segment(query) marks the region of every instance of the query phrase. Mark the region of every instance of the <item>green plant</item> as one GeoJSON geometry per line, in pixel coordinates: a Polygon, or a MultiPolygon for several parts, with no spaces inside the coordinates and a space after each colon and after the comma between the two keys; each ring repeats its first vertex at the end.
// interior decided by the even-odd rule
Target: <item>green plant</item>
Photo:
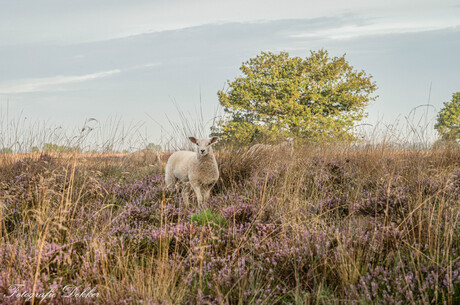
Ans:
{"type": "Polygon", "coordinates": [[[453,140],[460,139],[460,92],[457,92],[452,95],[452,100],[444,103],[444,108],[440,110],[437,117],[437,121],[435,125],[435,128],[441,136],[443,140],[453,140]]]}
{"type": "Polygon", "coordinates": [[[60,145],[52,143],[44,143],[43,147],[43,151],[46,152],[56,152],[60,153],[81,152],[81,148],[77,147],[71,147],[63,145],[60,145]]]}
{"type": "Polygon", "coordinates": [[[214,228],[220,228],[227,227],[227,224],[225,218],[219,213],[215,211],[208,209],[206,209],[192,215],[191,216],[191,222],[201,226],[205,226],[209,225],[214,228]]]}
{"type": "Polygon", "coordinates": [[[13,152],[14,151],[10,148],[6,147],[0,149],[0,154],[12,154],[13,152]]]}
{"type": "Polygon", "coordinates": [[[218,92],[219,101],[227,115],[224,119],[218,122],[218,127],[212,131],[224,140],[234,140],[240,143],[247,143],[257,139],[271,140],[280,136],[293,135],[297,137],[316,140],[325,139],[351,139],[350,129],[366,115],[365,108],[370,101],[376,98],[371,96],[376,89],[376,83],[363,71],[356,71],[345,59],[345,55],[338,57],[329,57],[328,52],[324,50],[310,52],[310,56],[303,59],[299,57],[290,57],[286,51],[278,54],[264,52],[244,63],[240,69],[243,75],[229,83],[229,90],[218,92]]]}
{"type": "Polygon", "coordinates": [[[161,145],[158,145],[154,143],[149,143],[146,147],[146,149],[150,149],[155,151],[159,151],[160,152],[162,150],[161,145]]]}

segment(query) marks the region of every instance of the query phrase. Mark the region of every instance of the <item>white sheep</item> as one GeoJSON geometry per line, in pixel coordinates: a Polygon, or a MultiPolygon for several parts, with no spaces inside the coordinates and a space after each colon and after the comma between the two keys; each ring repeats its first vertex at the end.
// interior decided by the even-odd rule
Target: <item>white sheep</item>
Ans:
{"type": "Polygon", "coordinates": [[[197,139],[193,137],[189,137],[190,141],[196,145],[196,152],[186,151],[177,151],[171,155],[167,162],[165,170],[165,182],[167,187],[173,186],[179,180],[185,184],[182,194],[184,203],[188,205],[190,187],[193,189],[197,197],[199,207],[208,200],[212,188],[219,178],[219,172],[217,163],[211,146],[216,142],[218,138],[214,137],[210,139],[197,139]]]}

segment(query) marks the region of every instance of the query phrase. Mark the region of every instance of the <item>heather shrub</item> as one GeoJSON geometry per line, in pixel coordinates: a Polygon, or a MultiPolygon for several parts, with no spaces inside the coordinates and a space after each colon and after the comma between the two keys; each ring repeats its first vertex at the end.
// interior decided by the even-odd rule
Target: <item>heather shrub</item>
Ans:
{"type": "Polygon", "coordinates": [[[453,263],[447,266],[430,261],[430,258],[422,258],[420,262],[404,262],[402,259],[392,263],[389,267],[383,266],[369,266],[369,271],[362,276],[360,278],[356,285],[352,285],[346,289],[347,295],[356,301],[353,303],[364,302],[371,302],[375,304],[404,304],[455,303],[460,300],[458,295],[460,282],[460,262],[453,263]]]}
{"type": "Polygon", "coordinates": [[[0,160],[0,303],[20,304],[22,299],[4,299],[13,283],[24,284],[24,290],[40,293],[55,289],[60,293],[42,302],[53,304],[77,303],[98,304],[447,304],[459,303],[460,195],[460,153],[454,150],[429,152],[376,150],[351,151],[346,148],[305,147],[297,149],[291,159],[278,162],[238,158],[245,152],[241,151],[218,154],[222,176],[203,210],[195,204],[184,206],[179,190],[165,190],[162,169],[124,170],[119,159],[100,156],[83,160],[77,155],[66,158],[48,155],[0,160]],[[66,285],[96,287],[100,297],[81,300],[64,300],[61,289],[66,285]]]}

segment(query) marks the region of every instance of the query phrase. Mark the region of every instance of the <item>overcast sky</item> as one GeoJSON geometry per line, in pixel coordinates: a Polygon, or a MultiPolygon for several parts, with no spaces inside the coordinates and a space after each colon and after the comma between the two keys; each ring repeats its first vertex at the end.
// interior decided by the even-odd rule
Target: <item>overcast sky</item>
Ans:
{"type": "Polygon", "coordinates": [[[128,122],[144,122],[143,128],[147,141],[162,142],[161,136],[172,131],[166,115],[172,121],[179,120],[177,106],[183,113],[196,113],[201,107],[205,121],[212,119],[218,104],[216,92],[230,80],[238,76],[241,63],[263,51],[287,51],[292,55],[306,57],[311,50],[326,49],[334,56],[346,55],[347,60],[357,69],[373,75],[378,87],[379,98],[368,108],[369,116],[366,123],[391,122],[408,114],[414,107],[429,102],[438,110],[460,87],[460,4],[459,0],[337,1],[294,1],[245,1],[241,0],[225,1],[208,0],[188,1],[45,0],[39,1],[0,1],[0,109],[4,115],[7,104],[10,113],[65,126],[80,126],[90,117],[101,121],[116,116],[128,122]],[[433,87],[429,99],[430,83],[433,87]]]}

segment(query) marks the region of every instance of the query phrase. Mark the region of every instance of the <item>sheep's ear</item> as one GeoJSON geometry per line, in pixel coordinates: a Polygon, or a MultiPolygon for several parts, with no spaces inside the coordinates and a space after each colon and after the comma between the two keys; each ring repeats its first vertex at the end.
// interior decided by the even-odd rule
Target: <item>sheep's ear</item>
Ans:
{"type": "Polygon", "coordinates": [[[192,137],[189,137],[189,139],[192,143],[196,144],[197,142],[196,138],[192,137]]]}
{"type": "Polygon", "coordinates": [[[212,138],[210,143],[213,144],[217,142],[218,138],[219,137],[214,137],[212,138]]]}

